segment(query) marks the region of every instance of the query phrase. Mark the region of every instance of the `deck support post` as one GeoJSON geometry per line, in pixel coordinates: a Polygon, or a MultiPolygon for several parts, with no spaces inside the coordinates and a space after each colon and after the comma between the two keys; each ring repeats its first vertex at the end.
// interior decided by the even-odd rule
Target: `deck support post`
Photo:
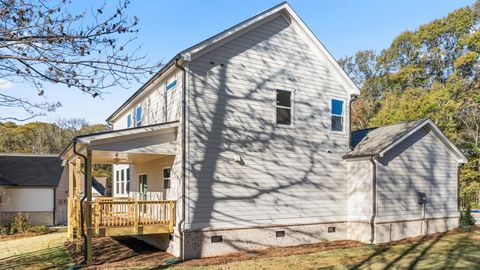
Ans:
{"type": "Polygon", "coordinates": [[[174,211],[174,206],[173,202],[169,202],[169,230],[170,232],[173,231],[174,222],[175,212],[174,214],[175,209],[174,211]]]}
{"type": "Polygon", "coordinates": [[[73,210],[74,196],[74,169],[73,164],[69,161],[67,162],[68,176],[68,194],[67,215],[67,226],[68,238],[70,241],[73,240],[74,236],[73,232],[74,220],[73,221],[74,214],[73,210]]]}
{"type": "Polygon", "coordinates": [[[92,241],[94,230],[92,227],[92,150],[87,150],[86,170],[85,174],[86,178],[86,190],[83,192],[86,192],[86,205],[85,203],[86,208],[85,215],[87,239],[86,247],[87,251],[86,254],[87,256],[86,261],[87,265],[91,265],[93,261],[92,254],[92,241]]]}

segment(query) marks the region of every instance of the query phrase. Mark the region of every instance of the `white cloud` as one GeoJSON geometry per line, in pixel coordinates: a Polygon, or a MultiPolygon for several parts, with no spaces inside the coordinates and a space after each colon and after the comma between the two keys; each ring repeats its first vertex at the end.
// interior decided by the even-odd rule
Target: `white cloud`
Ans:
{"type": "Polygon", "coordinates": [[[4,79],[0,79],[0,89],[7,89],[11,88],[15,85],[14,83],[4,79]]]}

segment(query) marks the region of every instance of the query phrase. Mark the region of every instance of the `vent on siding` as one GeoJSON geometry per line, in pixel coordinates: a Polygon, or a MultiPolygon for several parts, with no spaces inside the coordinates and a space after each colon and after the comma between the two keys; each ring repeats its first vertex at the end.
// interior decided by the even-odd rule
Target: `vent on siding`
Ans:
{"type": "Polygon", "coordinates": [[[328,227],[328,233],[332,233],[336,232],[336,227],[328,227]]]}
{"type": "Polygon", "coordinates": [[[211,239],[211,243],[218,243],[223,242],[223,237],[221,236],[212,236],[211,239]]]}
{"type": "Polygon", "coordinates": [[[285,237],[285,231],[276,231],[276,236],[277,238],[281,237],[285,237]]]}

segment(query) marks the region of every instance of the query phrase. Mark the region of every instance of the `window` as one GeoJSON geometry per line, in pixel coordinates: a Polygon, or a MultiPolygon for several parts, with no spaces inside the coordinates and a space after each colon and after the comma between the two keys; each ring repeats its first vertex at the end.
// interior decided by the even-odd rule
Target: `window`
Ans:
{"type": "Polygon", "coordinates": [[[132,121],[131,114],[128,114],[127,117],[127,128],[130,128],[132,125],[132,121]]]}
{"type": "Polygon", "coordinates": [[[276,90],[276,124],[283,125],[291,125],[292,111],[291,93],[290,91],[280,90],[276,90]]]}
{"type": "Polygon", "coordinates": [[[119,180],[120,182],[119,174],[119,170],[117,170],[116,173],[116,179],[115,177],[116,182],[115,180],[116,186],[115,191],[117,194],[120,193],[119,186],[119,180]]]}
{"type": "Polygon", "coordinates": [[[344,115],[345,117],[344,101],[342,100],[336,99],[332,99],[331,102],[331,130],[334,131],[344,131],[344,115]]]}
{"type": "Polygon", "coordinates": [[[169,189],[170,187],[170,181],[171,169],[169,168],[164,168],[163,171],[163,183],[164,189],[169,189]]]}
{"type": "Polygon", "coordinates": [[[137,127],[141,126],[142,116],[142,107],[140,106],[138,106],[135,111],[135,123],[137,127]]]}
{"type": "Polygon", "coordinates": [[[174,78],[173,81],[169,81],[166,86],[166,89],[167,91],[172,89],[176,86],[177,82],[174,78]]]}
{"type": "Polygon", "coordinates": [[[125,179],[124,170],[122,170],[120,171],[121,175],[121,194],[124,194],[125,192],[125,182],[124,184],[125,179]]]}
{"type": "Polygon", "coordinates": [[[126,170],[126,193],[128,194],[130,190],[130,170],[128,167],[126,170]]]}

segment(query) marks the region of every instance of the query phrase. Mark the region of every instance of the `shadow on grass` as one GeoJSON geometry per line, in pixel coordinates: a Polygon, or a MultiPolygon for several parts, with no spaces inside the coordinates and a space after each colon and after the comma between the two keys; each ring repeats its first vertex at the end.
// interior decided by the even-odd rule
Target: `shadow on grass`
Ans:
{"type": "Polygon", "coordinates": [[[480,269],[480,245],[472,237],[474,232],[456,236],[448,233],[444,233],[438,234],[433,237],[429,236],[421,238],[413,242],[406,244],[399,243],[395,244],[381,245],[377,246],[372,254],[365,259],[350,267],[350,269],[418,269],[416,268],[453,269],[463,268],[466,269],[480,269]],[[402,244],[406,248],[401,248],[402,244]],[[447,238],[444,236],[453,236],[447,238]]]}
{"type": "Polygon", "coordinates": [[[23,269],[27,268],[36,269],[53,269],[55,268],[62,269],[66,268],[71,261],[68,253],[61,245],[56,247],[52,247],[36,251],[22,253],[0,259],[0,269],[23,269]]]}

